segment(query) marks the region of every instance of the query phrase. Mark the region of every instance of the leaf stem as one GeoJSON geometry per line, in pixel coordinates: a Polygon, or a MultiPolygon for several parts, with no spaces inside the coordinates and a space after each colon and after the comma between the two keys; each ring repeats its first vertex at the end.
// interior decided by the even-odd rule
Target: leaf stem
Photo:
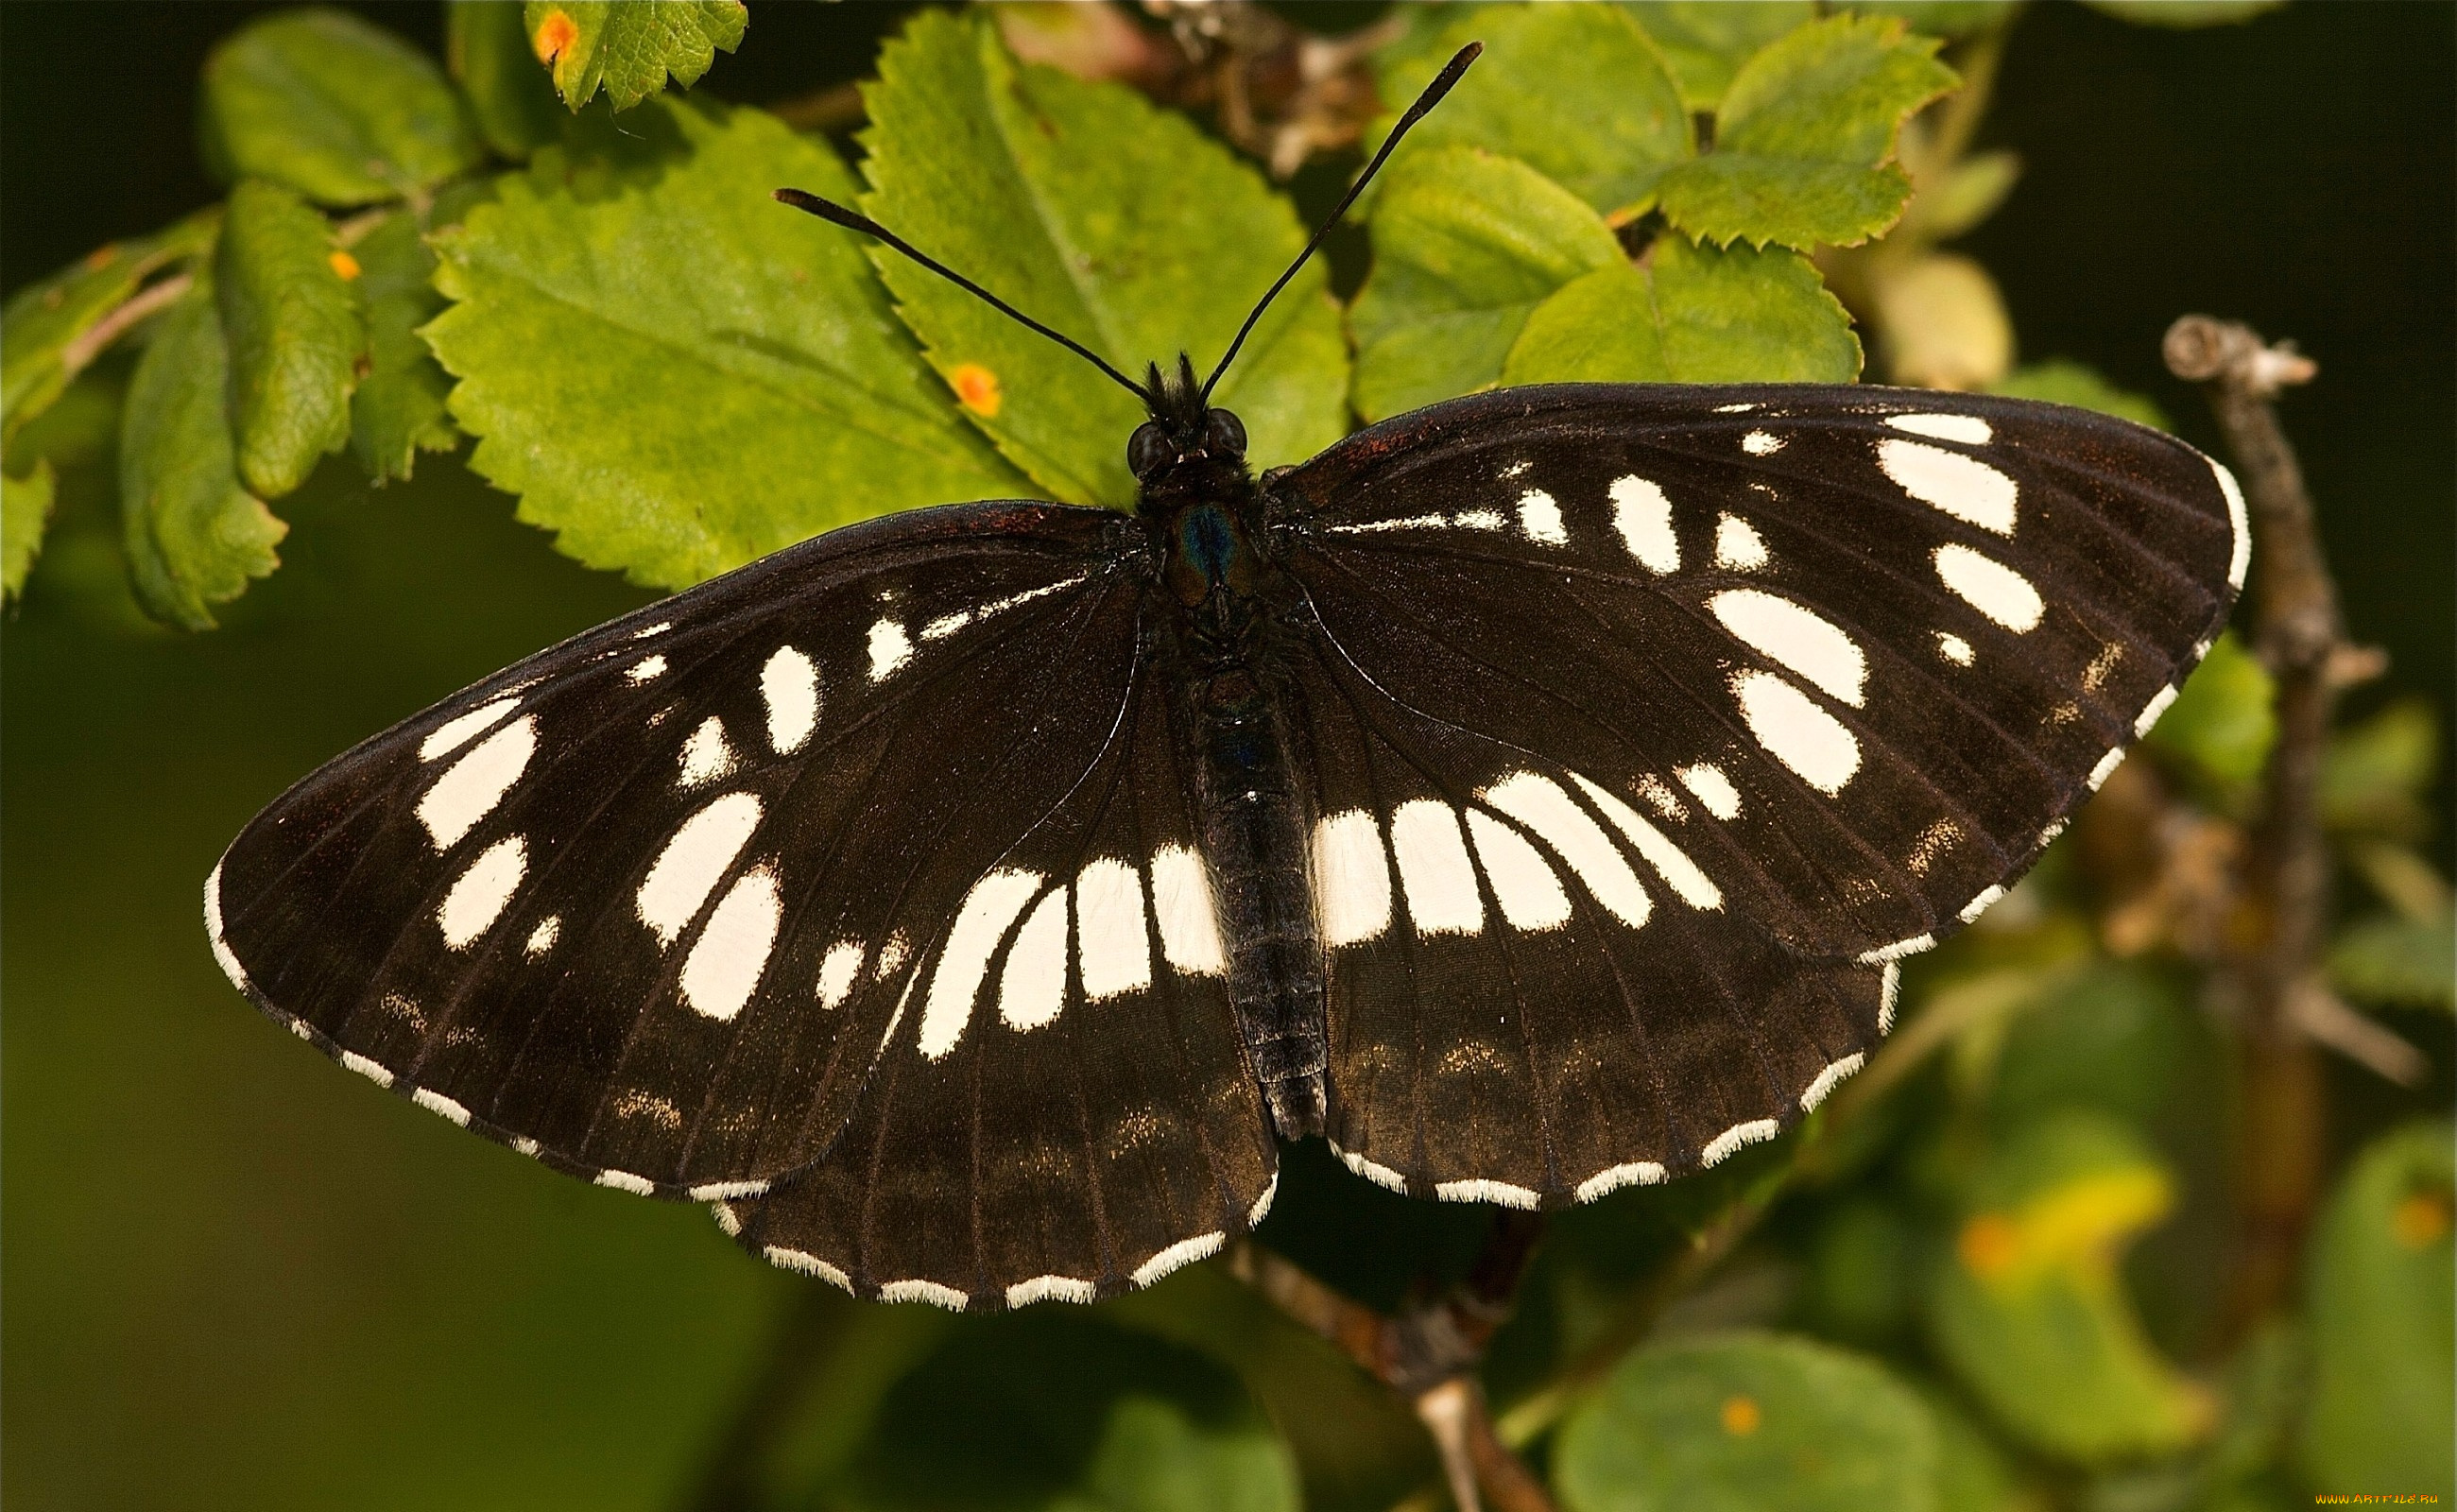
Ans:
{"type": "Polygon", "coordinates": [[[177,301],[194,286],[194,275],[184,270],[140,290],[85,331],[62,345],[61,360],[64,376],[72,380],[114,342],[146,318],[177,301]]]}

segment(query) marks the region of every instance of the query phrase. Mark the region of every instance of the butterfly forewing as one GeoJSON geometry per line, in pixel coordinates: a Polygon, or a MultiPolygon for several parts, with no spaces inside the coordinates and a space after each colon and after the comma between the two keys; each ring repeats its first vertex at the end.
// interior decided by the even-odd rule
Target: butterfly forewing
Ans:
{"type": "Polygon", "coordinates": [[[1993,901],[2160,710],[2214,635],[2243,575],[2245,535],[2233,480],[2192,450],[2141,427],[2052,405],[1867,388],[1562,386],[1458,400],[1373,428],[1269,483],[1275,549],[1300,587],[1314,636],[1300,699],[1319,794],[1314,875],[1331,963],[1335,1137],[1358,1170],[1414,1191],[1520,1201],[1676,1174],[1768,1134],[1857,1067],[1889,1012],[1893,961],[1946,936],[1993,901]]]}
{"type": "Polygon", "coordinates": [[[1113,512],[995,503],[924,511],[812,541],[547,651],[365,743],[273,803],[233,844],[208,886],[208,916],[224,966],[261,1006],[350,1065],[451,1118],[613,1186],[735,1191],[812,1161],[842,1129],[912,979],[1004,839],[1023,837],[1100,758],[1134,687],[1141,623],[1136,528],[1113,512]]]}

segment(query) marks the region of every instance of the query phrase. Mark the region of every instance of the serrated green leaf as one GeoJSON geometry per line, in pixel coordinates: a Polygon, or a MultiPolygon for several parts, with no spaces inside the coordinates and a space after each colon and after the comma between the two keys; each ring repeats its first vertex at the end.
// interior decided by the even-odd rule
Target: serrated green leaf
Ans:
{"type": "Polygon", "coordinates": [[[2199,1439],[2213,1419],[2209,1398],[2155,1352],[2124,1290],[2116,1265],[2122,1248],[2173,1206],[2175,1185],[2165,1169],[2122,1124],[2098,1113],[2072,1109],[2040,1119],[1992,1154],[1973,1181],[1948,1255],[1937,1265],[1929,1298],[1930,1331],[1940,1355],[2006,1428],[2044,1453],[2087,1462],[2174,1451],[2199,1439]]]}
{"type": "Polygon", "coordinates": [[[435,263],[414,214],[400,210],[370,230],[350,250],[361,270],[356,285],[362,304],[367,336],[368,370],[351,399],[351,442],[359,461],[377,481],[408,479],[417,450],[450,450],[459,439],[445,407],[451,383],[416,329],[444,308],[445,300],[430,284],[435,263]]]}
{"type": "Polygon", "coordinates": [[[1574,381],[1715,383],[1750,382],[1850,382],[1858,373],[1862,355],[1847,316],[1806,258],[1788,249],[1703,248],[1675,235],[1658,238],[1637,266],[1620,263],[1581,277],[1543,301],[1529,317],[1502,369],[1503,384],[1574,381]]]}
{"type": "Polygon", "coordinates": [[[1853,1512],[1873,1507],[1928,1512],[1935,1506],[1938,1450],[1933,1424],[1918,1397],[1879,1365],[1845,1352],[1795,1336],[1746,1334],[1636,1351],[1564,1423],[1553,1459],[1556,1489],[1567,1512],[1744,1512],[1783,1507],[1793,1512],[1853,1512]]]}
{"type": "Polygon", "coordinates": [[[1956,86],[1956,75],[1934,58],[1935,40],[1906,35],[1899,21],[1838,15],[1796,29],[1756,53],[1737,72],[1722,99],[1713,152],[1668,171],[1657,188],[1666,220],[1696,238],[1724,245],[1737,239],[1799,247],[1856,244],[1885,230],[1898,218],[1910,192],[1910,178],[1889,164],[1901,124],[1914,110],[1956,86]]]}
{"type": "Polygon", "coordinates": [[[260,498],[278,498],[300,485],[323,454],[341,449],[350,436],[350,401],[366,349],[366,328],[347,278],[356,265],[336,248],[326,220],[289,188],[250,178],[234,189],[216,254],[215,276],[231,372],[231,418],[240,478],[260,498]]]}
{"type": "Polygon", "coordinates": [[[439,289],[456,302],[421,332],[457,383],[449,406],[463,429],[481,438],[470,465],[499,487],[521,495],[520,517],[557,532],[561,550],[647,584],[679,589],[838,525],[914,506],[1032,492],[959,417],[893,313],[857,240],[772,201],[773,188],[796,184],[839,198],[854,193],[852,175],[833,154],[761,113],[660,99],[626,118],[630,130],[677,144],[663,172],[580,195],[548,172],[504,178],[499,202],[472,209],[461,227],[435,234],[439,289]]]}
{"type": "Polygon", "coordinates": [[[2419,697],[2398,700],[2357,725],[2332,732],[2323,763],[2321,794],[2323,816],[2332,828],[2392,835],[2409,834],[2426,827],[2421,799],[2439,769],[2438,721],[2430,706],[2419,697]]]}
{"type": "Polygon", "coordinates": [[[226,181],[254,177],[283,185],[325,206],[343,206],[388,201],[436,185],[479,165],[485,152],[453,89],[430,58],[391,32],[344,11],[303,8],[255,20],[215,49],[204,68],[200,128],[206,162],[226,181]]]}
{"type": "Polygon", "coordinates": [[[2089,409],[2171,433],[2174,425],[2153,399],[2116,386],[2088,365],[2068,360],[2054,360],[2023,365],[1990,387],[1991,392],[2010,397],[2044,401],[2089,409]]]}
{"type": "Polygon", "coordinates": [[[615,110],[628,110],[664,89],[668,76],[688,89],[712,67],[716,51],[733,52],[744,34],[749,12],[740,0],[526,0],[523,22],[532,52],[546,63],[564,103],[575,114],[603,88],[615,110]]]}
{"type": "Polygon", "coordinates": [[[2022,165],[2018,155],[2006,149],[1970,154],[1950,164],[1941,178],[1923,186],[1910,205],[1901,229],[1933,241],[1951,240],[1975,228],[2000,207],[2019,178],[2022,165]]]}
{"type": "Polygon", "coordinates": [[[560,141],[563,114],[552,80],[532,52],[524,22],[522,0],[451,0],[446,9],[446,64],[487,144],[506,158],[526,159],[533,150],[560,141]]]}
{"type": "Polygon", "coordinates": [[[30,473],[22,477],[0,471],[0,602],[13,601],[21,591],[37,554],[54,503],[56,479],[49,459],[38,459],[30,473]]]}
{"type": "Polygon", "coordinates": [[[1536,4],[1476,7],[1376,63],[1379,93],[1393,107],[1373,130],[1375,143],[1454,52],[1471,41],[1483,41],[1486,52],[1442,104],[1414,129],[1393,169],[1411,155],[1450,147],[1476,147],[1524,161],[1619,222],[1651,207],[1661,175],[1695,152],[1691,123],[1677,82],[1647,34],[1618,6],[1536,4]]]}
{"type": "Polygon", "coordinates": [[[2326,965],[2333,987],[2347,997],[2365,1002],[2457,1009],[2457,922],[2445,918],[2431,922],[2385,915],[2355,923],[2341,933],[2330,947],[2326,965]]]}
{"type": "Polygon", "coordinates": [[[2188,29],[2240,23],[2282,8],[2286,0],[2082,0],[2090,8],[2129,23],[2173,29],[2188,29]]]}
{"type": "Polygon", "coordinates": [[[137,601],[157,620],[196,632],[215,628],[210,606],[237,597],[250,579],[269,574],[279,564],[273,549],[288,528],[242,487],[236,467],[231,428],[224,410],[229,357],[211,288],[200,286],[165,314],[134,374],[126,402],[118,454],[123,543],[137,601]]]}
{"type": "Polygon", "coordinates": [[[136,294],[153,274],[211,248],[220,218],[218,210],[197,213],[155,235],[105,244],[75,263],[16,293],[0,315],[0,439],[13,438],[20,427],[54,402],[98,351],[91,345],[94,329],[136,294]]]}
{"type": "Polygon", "coordinates": [[[1537,307],[1580,276],[1624,264],[1619,243],[1600,216],[1581,199],[1522,162],[1463,146],[1410,154],[1389,169],[1370,230],[1374,255],[1372,272],[1348,314],[1357,350],[1354,406],[1369,421],[1496,385],[1528,319],[1537,307]]]}
{"type": "Polygon", "coordinates": [[[1227,1426],[1207,1431],[1175,1404],[1160,1398],[1136,1396],[1122,1398],[1113,1404],[1079,1489],[1063,1493],[1049,1503],[1049,1512],[1294,1512],[1302,1504],[1295,1474],[1286,1447],[1260,1426],[1227,1426]]]}
{"type": "Polygon", "coordinates": [[[1622,6],[1655,42],[1678,82],[1684,104],[1692,111],[1711,111],[1718,105],[1737,70],[1762,47],[1818,15],[1812,0],[1632,0],[1622,6]]]}
{"type": "Polygon", "coordinates": [[[2230,631],[2220,634],[2147,737],[2152,746],[2190,763],[2199,773],[2221,785],[2242,788],[2261,776],[2276,739],[2275,683],[2268,672],[2230,631]]]}
{"type": "Polygon", "coordinates": [[[2452,1257],[2452,1129],[2437,1121],[2408,1127],[2374,1141],[2354,1162],[2316,1229],[2308,1261],[2309,1311],[2316,1373],[2301,1447],[2304,1468],[2319,1491],[2451,1496],[2452,1423],[2457,1423],[2457,1351],[2452,1351],[2452,1295],[2457,1293],[2457,1257],[2452,1257]]]}
{"type": "MultiPolygon", "coordinates": [[[[867,87],[866,212],[1032,316],[1072,336],[1134,376],[1187,351],[1207,373],[1250,307],[1305,242],[1291,205],[1213,139],[1128,89],[1015,63],[986,18],[925,12],[881,52],[879,81],[867,87]]],[[[932,364],[966,401],[965,415],[1055,498],[1124,507],[1136,496],[1123,448],[1144,411],[1135,399],[1072,355],[919,268],[881,251],[874,259],[932,364]]],[[[1321,266],[1311,264],[1281,294],[1213,398],[1242,417],[1257,466],[1305,459],[1345,431],[1346,352],[1321,266]]]]}

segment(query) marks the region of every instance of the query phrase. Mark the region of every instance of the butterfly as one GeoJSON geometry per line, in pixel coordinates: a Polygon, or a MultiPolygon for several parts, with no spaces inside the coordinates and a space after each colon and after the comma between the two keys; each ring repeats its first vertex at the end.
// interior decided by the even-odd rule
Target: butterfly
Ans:
{"type": "MultiPolygon", "coordinates": [[[[603,1187],[704,1202],[754,1252],[864,1296],[984,1311],[1143,1287],[1258,1224],[1273,1201],[1280,1141],[1323,1135],[1352,1170],[1396,1192],[1529,1209],[1675,1179],[1781,1131],[1855,1071],[1892,1023],[1900,963],[1972,921],[2017,878],[2167,706],[2225,619],[2248,562],[2243,501],[2225,468],[2159,432],[2046,403],[1859,386],[1573,384],[1499,389],[1406,413],[1255,479],[1237,417],[1211,405],[1187,359],[1137,382],[850,210],[788,191],[778,197],[886,242],[1098,364],[1147,406],[1128,444],[1134,512],[1014,500],[945,505],[831,531],[542,652],[361,744],[299,783],[244,828],[204,885],[211,948],[237,987],[303,1040],[437,1114],[603,1187]]],[[[1471,47],[1416,100],[1356,187],[1474,59],[1471,47]]]]}

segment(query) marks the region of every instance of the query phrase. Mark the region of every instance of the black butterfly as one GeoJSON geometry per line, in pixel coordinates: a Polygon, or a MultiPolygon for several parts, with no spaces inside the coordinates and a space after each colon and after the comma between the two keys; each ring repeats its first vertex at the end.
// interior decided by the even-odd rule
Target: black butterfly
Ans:
{"type": "MultiPolygon", "coordinates": [[[[2224,469],[2160,433],[2049,404],[1866,387],[1563,384],[1496,391],[1403,415],[1252,481],[1241,428],[1184,361],[1134,386],[1151,414],[1129,441],[1136,513],[1010,500],[925,509],[828,533],[542,652],[356,748],[292,789],[244,830],[205,885],[213,949],[235,984],[305,1040],[444,1116],[605,1186],[708,1201],[747,1246],[864,1295],[986,1309],[1143,1286],[1257,1223],[1273,1197],[1278,1137],[1324,1135],[1359,1174],[1406,1193],[1528,1207],[1671,1179],[1775,1133],[1855,1069],[1891,1022],[1898,959],[1931,946],[1997,899],[2165,707],[2223,620],[2247,565],[2242,502],[2224,469]]],[[[850,210],[785,197],[939,267],[850,210]]],[[[1472,48],[1420,98],[1372,165],[1467,67],[1472,48]]]]}

